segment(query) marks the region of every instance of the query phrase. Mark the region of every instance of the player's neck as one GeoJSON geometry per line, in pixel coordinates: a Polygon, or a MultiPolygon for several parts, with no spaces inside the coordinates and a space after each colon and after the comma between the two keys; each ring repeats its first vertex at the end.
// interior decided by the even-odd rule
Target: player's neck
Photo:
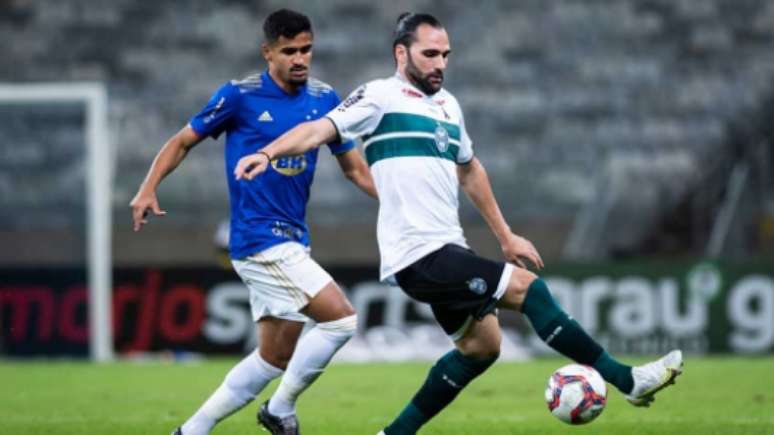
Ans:
{"type": "Polygon", "coordinates": [[[425,95],[419,88],[416,84],[412,82],[403,69],[399,68],[396,71],[396,76],[402,81],[412,86],[418,91],[425,95]]]}
{"type": "Polygon", "coordinates": [[[302,85],[289,83],[281,79],[278,74],[269,67],[268,73],[271,78],[278,87],[284,91],[289,94],[296,94],[299,90],[302,85]]]}
{"type": "Polygon", "coordinates": [[[435,94],[428,94],[416,83],[405,73],[405,70],[398,69],[396,73],[399,79],[410,85],[415,88],[415,90],[419,92],[424,96],[430,98],[435,94]]]}

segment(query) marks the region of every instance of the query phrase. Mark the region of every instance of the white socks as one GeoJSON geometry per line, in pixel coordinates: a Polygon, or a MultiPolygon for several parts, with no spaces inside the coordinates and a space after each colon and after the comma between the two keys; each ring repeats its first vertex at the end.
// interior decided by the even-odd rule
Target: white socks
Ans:
{"type": "Polygon", "coordinates": [[[183,435],[207,435],[216,423],[240,409],[250,402],[265,388],[268,383],[282,374],[282,370],[267,363],[254,351],[247,356],[229,371],[223,382],[192,417],[182,426],[183,435]]]}
{"type": "Polygon", "coordinates": [[[297,397],[317,379],[337,351],[356,333],[357,325],[357,315],[352,315],[335,321],[319,323],[302,337],[299,341],[278,389],[271,398],[268,408],[270,413],[281,418],[295,413],[295,404],[297,397]]]}
{"type": "MultiPolygon", "coordinates": [[[[335,321],[319,323],[300,339],[279,387],[271,399],[269,405],[269,413],[281,417],[295,414],[295,404],[297,397],[317,379],[337,351],[356,333],[357,325],[356,314],[335,321]]],[[[218,422],[250,403],[272,380],[283,374],[282,370],[266,362],[254,351],[230,370],[223,382],[191,418],[182,425],[183,435],[207,435],[218,422]]]]}

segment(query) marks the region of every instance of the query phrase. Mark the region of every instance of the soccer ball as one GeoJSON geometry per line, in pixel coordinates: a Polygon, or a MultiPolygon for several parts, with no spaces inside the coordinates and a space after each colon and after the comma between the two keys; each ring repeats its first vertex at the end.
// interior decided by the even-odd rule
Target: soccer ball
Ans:
{"type": "Polygon", "coordinates": [[[560,368],[553,373],[549,379],[545,392],[545,398],[550,413],[565,423],[576,425],[588,423],[601,414],[606,404],[607,390],[605,382],[597,371],[590,366],[575,364],[571,364],[560,368]]]}

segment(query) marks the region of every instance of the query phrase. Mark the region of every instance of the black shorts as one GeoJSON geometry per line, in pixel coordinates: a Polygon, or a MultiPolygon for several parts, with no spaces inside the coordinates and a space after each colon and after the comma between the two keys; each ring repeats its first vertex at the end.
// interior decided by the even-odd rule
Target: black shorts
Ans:
{"type": "Polygon", "coordinates": [[[488,314],[494,312],[497,301],[495,295],[507,264],[479,257],[472,250],[448,243],[438,250],[429,254],[395,274],[396,280],[405,293],[416,300],[430,304],[435,317],[445,332],[455,340],[461,338],[472,317],[479,320],[488,314]]]}

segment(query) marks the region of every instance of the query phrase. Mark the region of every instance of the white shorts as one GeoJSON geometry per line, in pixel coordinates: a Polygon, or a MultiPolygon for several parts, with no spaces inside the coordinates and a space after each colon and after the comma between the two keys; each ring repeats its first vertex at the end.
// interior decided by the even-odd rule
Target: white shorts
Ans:
{"type": "Polygon", "coordinates": [[[257,322],[263,317],[268,316],[295,321],[305,322],[309,319],[299,311],[331,281],[332,277],[310,257],[308,248],[296,242],[286,242],[272,247],[243,259],[231,259],[234,268],[249,290],[249,297],[253,320],[257,322]]]}

